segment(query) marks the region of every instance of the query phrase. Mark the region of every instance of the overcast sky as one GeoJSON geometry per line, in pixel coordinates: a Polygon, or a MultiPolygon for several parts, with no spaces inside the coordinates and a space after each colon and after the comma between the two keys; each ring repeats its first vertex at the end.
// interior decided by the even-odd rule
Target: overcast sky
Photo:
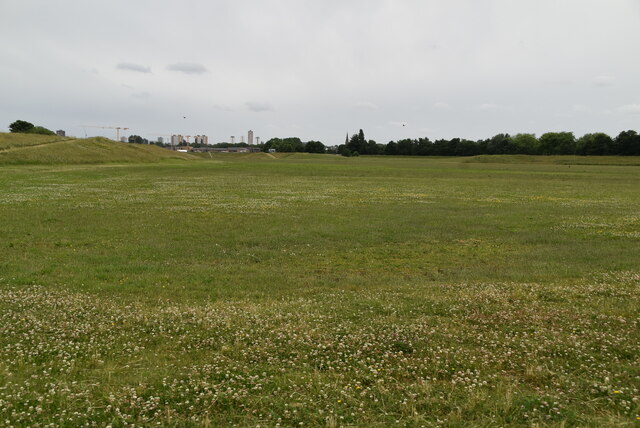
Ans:
{"type": "Polygon", "coordinates": [[[228,141],[230,135],[245,135],[250,128],[261,138],[297,136],[331,145],[344,142],[345,135],[363,128],[367,137],[382,143],[408,137],[483,139],[499,133],[573,131],[577,136],[598,130],[614,135],[625,129],[640,129],[640,0],[212,0],[208,1],[128,0],[0,0],[0,132],[5,130],[17,118],[76,136],[93,135],[115,136],[115,132],[81,125],[130,127],[130,133],[151,137],[155,134],[207,134],[212,142],[228,141]]]}

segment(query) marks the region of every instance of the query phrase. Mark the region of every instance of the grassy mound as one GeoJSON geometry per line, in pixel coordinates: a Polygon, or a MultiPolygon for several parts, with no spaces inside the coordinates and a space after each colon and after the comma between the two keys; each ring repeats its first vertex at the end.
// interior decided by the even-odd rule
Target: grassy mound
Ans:
{"type": "Polygon", "coordinates": [[[0,133],[0,151],[15,148],[35,146],[69,140],[68,138],[58,136],[21,133],[0,133]]]}
{"type": "Polygon", "coordinates": [[[124,162],[154,162],[166,159],[196,159],[190,154],[174,152],[151,145],[140,145],[117,142],[101,137],[81,139],[23,134],[0,134],[0,164],[82,164],[124,162]]]}

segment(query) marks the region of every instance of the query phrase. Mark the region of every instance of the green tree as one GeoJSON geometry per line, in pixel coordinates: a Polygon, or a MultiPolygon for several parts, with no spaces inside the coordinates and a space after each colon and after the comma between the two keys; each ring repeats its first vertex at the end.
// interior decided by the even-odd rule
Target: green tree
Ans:
{"type": "Polygon", "coordinates": [[[29,122],[21,120],[16,120],[16,121],[10,124],[9,127],[11,133],[27,133],[34,128],[33,124],[29,122]]]}
{"type": "Polygon", "coordinates": [[[282,140],[279,138],[271,138],[271,139],[264,143],[262,148],[263,152],[269,152],[269,150],[273,148],[274,150],[276,144],[281,142],[282,140]]]}
{"type": "Polygon", "coordinates": [[[527,154],[532,155],[538,153],[538,140],[535,136],[535,134],[519,133],[512,137],[511,136],[511,140],[515,153],[522,154],[527,154]]]}
{"type": "Polygon", "coordinates": [[[385,147],[384,150],[384,154],[387,155],[398,155],[398,145],[394,141],[390,141],[385,147]]]}
{"type": "Polygon", "coordinates": [[[304,145],[299,137],[289,137],[284,139],[283,140],[283,144],[284,144],[291,147],[291,152],[304,152],[304,145]]]}
{"type": "Polygon", "coordinates": [[[346,146],[352,153],[356,152],[360,154],[367,154],[369,147],[365,138],[364,133],[362,129],[360,129],[358,134],[354,134],[346,145],[346,146]]]}
{"type": "Polygon", "coordinates": [[[128,142],[131,143],[142,144],[144,143],[144,139],[140,136],[138,135],[131,135],[130,137],[129,135],[128,142]]]}
{"type": "Polygon", "coordinates": [[[306,143],[305,148],[305,152],[310,153],[325,153],[326,149],[324,144],[322,142],[316,141],[310,141],[306,143]]]}
{"type": "Polygon", "coordinates": [[[398,155],[409,156],[415,154],[414,151],[416,145],[415,144],[414,140],[410,139],[402,139],[404,140],[399,140],[397,143],[397,153],[398,155]]]}
{"type": "Polygon", "coordinates": [[[615,142],[616,149],[618,155],[640,155],[640,135],[638,135],[636,131],[630,130],[626,131],[623,131],[616,137],[615,142]]]}
{"type": "Polygon", "coordinates": [[[608,155],[613,148],[613,139],[605,133],[591,133],[584,135],[578,139],[576,153],[582,155],[608,155]]]}
{"type": "Polygon", "coordinates": [[[487,146],[487,154],[509,154],[514,153],[514,149],[511,138],[508,134],[497,134],[488,141],[487,146]]]}
{"type": "Polygon", "coordinates": [[[576,150],[576,140],[574,134],[571,132],[550,132],[542,135],[539,140],[540,148],[540,154],[547,155],[562,155],[575,154],[576,150]]]}

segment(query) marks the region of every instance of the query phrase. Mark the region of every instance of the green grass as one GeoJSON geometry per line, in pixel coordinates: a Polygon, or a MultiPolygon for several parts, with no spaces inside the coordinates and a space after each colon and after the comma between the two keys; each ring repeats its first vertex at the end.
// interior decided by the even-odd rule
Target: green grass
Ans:
{"type": "Polygon", "coordinates": [[[0,133],[0,150],[4,150],[12,148],[17,148],[42,145],[69,140],[70,138],[48,135],[29,134],[17,133],[0,133]]]}
{"type": "MultiPolygon", "coordinates": [[[[0,167],[0,342],[0,425],[126,425],[354,426],[636,426],[640,416],[640,298],[640,169],[634,166],[558,164],[558,158],[486,159],[358,157],[294,154],[218,154],[201,160],[138,164],[76,165],[6,165],[0,167]]],[[[576,158],[576,162],[601,163],[601,158],[576,158]]]]}
{"type": "Polygon", "coordinates": [[[12,134],[0,133],[0,165],[7,164],[79,164],[156,162],[168,159],[197,159],[193,156],[185,153],[174,152],[151,145],[141,145],[117,142],[101,137],[83,139],[67,138],[55,136],[45,136],[29,134],[12,134]]]}
{"type": "Polygon", "coordinates": [[[553,164],[562,165],[611,165],[634,166],[640,166],[640,158],[633,156],[542,156],[520,155],[501,155],[497,156],[491,155],[480,155],[467,158],[467,162],[474,163],[514,163],[518,164],[525,163],[553,164]]]}

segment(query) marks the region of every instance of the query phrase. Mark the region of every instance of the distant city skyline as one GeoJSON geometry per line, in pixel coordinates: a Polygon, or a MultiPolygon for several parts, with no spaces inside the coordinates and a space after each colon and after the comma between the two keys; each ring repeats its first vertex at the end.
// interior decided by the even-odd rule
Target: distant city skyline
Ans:
{"type": "Polygon", "coordinates": [[[178,134],[206,134],[212,143],[227,141],[230,135],[248,139],[247,129],[253,129],[265,141],[273,137],[300,137],[303,141],[318,140],[329,146],[343,143],[345,131],[352,135],[362,128],[367,138],[380,142],[417,137],[484,139],[500,133],[574,132],[577,136],[598,130],[615,136],[622,130],[640,128],[640,55],[640,3],[636,0],[488,0],[480,2],[473,0],[355,0],[351,2],[297,0],[254,2],[223,0],[211,2],[192,0],[185,4],[162,0],[147,2],[65,0],[61,2],[31,1],[2,3],[0,33],[7,42],[0,45],[0,131],[7,131],[10,123],[20,119],[80,137],[98,135],[116,138],[116,132],[82,125],[113,127],[148,138],[178,134]],[[184,31],[169,31],[161,25],[151,32],[145,23],[185,22],[184,31]]]}

